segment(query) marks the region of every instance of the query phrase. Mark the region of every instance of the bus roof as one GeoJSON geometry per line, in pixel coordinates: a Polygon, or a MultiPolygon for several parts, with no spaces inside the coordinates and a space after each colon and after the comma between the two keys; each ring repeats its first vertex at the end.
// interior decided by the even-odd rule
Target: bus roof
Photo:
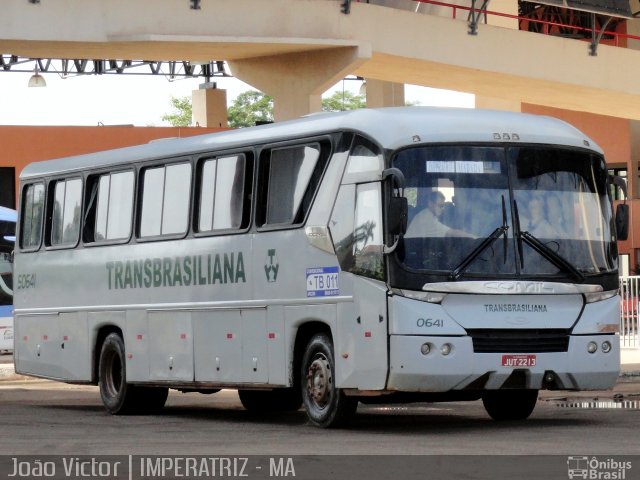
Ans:
{"type": "Polygon", "coordinates": [[[394,150],[404,146],[436,142],[494,142],[498,141],[535,144],[554,144],[588,148],[602,154],[601,149],[580,131],[563,121],[549,117],[501,111],[473,109],[421,107],[395,107],[375,109],[362,109],[343,112],[312,114],[299,119],[258,126],[184,138],[161,140],[142,145],[34,163],[26,166],[19,178],[24,179],[129,163],[149,159],[193,154],[204,152],[237,148],[248,145],[258,145],[340,131],[351,131],[360,133],[374,140],[384,148],[394,150]]]}

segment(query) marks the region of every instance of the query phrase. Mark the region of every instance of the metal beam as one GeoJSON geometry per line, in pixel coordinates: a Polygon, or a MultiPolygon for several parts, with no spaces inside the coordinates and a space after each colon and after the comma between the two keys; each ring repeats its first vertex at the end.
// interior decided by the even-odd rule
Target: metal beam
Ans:
{"type": "Polygon", "coordinates": [[[592,56],[597,56],[597,48],[608,26],[613,19],[613,17],[608,17],[605,23],[601,27],[600,32],[596,35],[596,14],[591,12],[592,32],[592,38],[589,50],[589,54],[592,56]]]}
{"type": "Polygon", "coordinates": [[[213,77],[231,77],[224,61],[212,61],[203,64],[184,61],[155,61],[133,60],[99,59],[90,60],[82,59],[44,59],[24,58],[9,54],[1,54],[0,59],[0,72],[33,72],[37,68],[40,73],[55,73],[64,78],[83,75],[97,75],[116,74],[139,75],[163,75],[169,80],[180,78],[193,78],[202,77],[207,81],[213,77]]]}
{"type": "Polygon", "coordinates": [[[476,8],[476,0],[472,0],[471,10],[469,12],[468,19],[468,23],[469,27],[468,34],[473,35],[477,35],[478,24],[482,15],[484,15],[486,24],[486,11],[489,1],[490,0],[483,0],[482,5],[478,8],[476,8]]]}

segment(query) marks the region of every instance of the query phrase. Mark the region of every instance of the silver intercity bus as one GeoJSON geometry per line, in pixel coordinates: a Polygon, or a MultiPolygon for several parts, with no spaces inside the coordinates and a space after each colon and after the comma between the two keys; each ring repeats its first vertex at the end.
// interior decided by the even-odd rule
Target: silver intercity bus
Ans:
{"type": "Polygon", "coordinates": [[[609,188],[612,184],[601,149],[577,129],[555,119],[507,112],[411,107],[312,115],[299,120],[30,164],[21,174],[19,228],[15,257],[15,360],[18,373],[69,382],[99,385],[103,403],[112,414],[156,412],[164,406],[169,388],[210,393],[222,388],[237,389],[243,405],[249,410],[297,410],[303,404],[311,423],[323,427],[340,426],[354,414],[358,403],[424,401],[482,400],[490,416],[497,420],[522,419],[531,415],[540,389],[584,390],[612,388],[619,371],[617,231],[624,232],[626,204],[614,218],[609,188]]]}

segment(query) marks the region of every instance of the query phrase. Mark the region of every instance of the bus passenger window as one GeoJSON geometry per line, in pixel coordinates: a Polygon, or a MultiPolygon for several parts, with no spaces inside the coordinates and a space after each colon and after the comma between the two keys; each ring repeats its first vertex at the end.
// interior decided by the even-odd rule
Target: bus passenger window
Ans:
{"type": "Polygon", "coordinates": [[[201,168],[201,178],[199,212],[198,219],[198,232],[206,232],[215,230],[238,229],[243,227],[242,222],[243,218],[245,193],[245,155],[236,155],[205,160],[201,168]]]}
{"type": "Polygon", "coordinates": [[[102,175],[99,180],[98,187],[95,225],[94,240],[120,240],[129,238],[131,227],[131,219],[133,208],[134,186],[134,175],[132,171],[102,175]]]}
{"type": "Polygon", "coordinates": [[[82,179],[72,179],[59,181],[55,183],[51,216],[50,246],[72,246],[77,243],[80,229],[82,183],[82,179]]]}
{"type": "Polygon", "coordinates": [[[40,183],[29,185],[25,187],[23,195],[22,214],[22,222],[21,229],[20,244],[23,249],[37,249],[41,243],[42,222],[44,211],[44,185],[40,183]]]}
{"type": "Polygon", "coordinates": [[[140,237],[147,237],[172,234],[181,234],[186,232],[188,227],[190,191],[191,185],[191,163],[179,163],[160,167],[148,168],[143,173],[142,211],[140,221],[140,237]]]}
{"type": "Polygon", "coordinates": [[[289,224],[296,223],[299,210],[320,156],[320,145],[316,144],[282,148],[272,150],[269,162],[268,184],[266,195],[266,216],[264,224],[289,224]]]}

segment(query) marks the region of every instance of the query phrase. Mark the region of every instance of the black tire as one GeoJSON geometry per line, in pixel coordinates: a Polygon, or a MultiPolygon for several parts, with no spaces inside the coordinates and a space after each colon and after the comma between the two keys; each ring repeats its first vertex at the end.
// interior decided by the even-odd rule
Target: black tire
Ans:
{"type": "Polygon", "coordinates": [[[276,412],[297,411],[302,405],[302,398],[300,394],[300,390],[296,388],[284,388],[265,391],[263,390],[238,390],[240,400],[244,408],[249,411],[265,413],[272,412],[276,412]]]}
{"type": "Polygon", "coordinates": [[[156,413],[162,409],[166,401],[168,394],[168,388],[139,387],[126,383],[126,370],[125,349],[122,337],[117,333],[111,333],[105,339],[102,345],[99,361],[99,378],[98,382],[102,401],[106,409],[114,415],[140,413],[156,413]]]}
{"type": "Polygon", "coordinates": [[[332,340],[325,333],[313,335],[307,346],[303,356],[301,368],[301,390],[303,402],[308,418],[314,425],[324,428],[335,428],[347,424],[356,411],[358,403],[356,398],[346,396],[342,390],[335,387],[334,378],[335,364],[332,340]]]}
{"type": "Polygon", "coordinates": [[[523,420],[529,417],[535,408],[538,396],[538,390],[498,390],[496,391],[488,391],[483,393],[482,400],[486,411],[494,420],[501,421],[506,421],[523,420]]]}

